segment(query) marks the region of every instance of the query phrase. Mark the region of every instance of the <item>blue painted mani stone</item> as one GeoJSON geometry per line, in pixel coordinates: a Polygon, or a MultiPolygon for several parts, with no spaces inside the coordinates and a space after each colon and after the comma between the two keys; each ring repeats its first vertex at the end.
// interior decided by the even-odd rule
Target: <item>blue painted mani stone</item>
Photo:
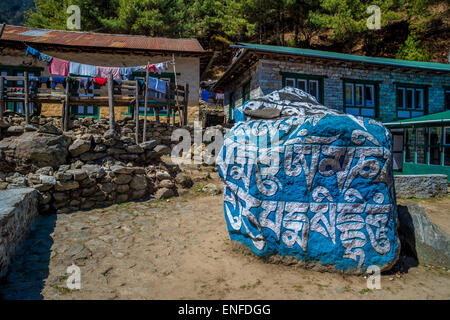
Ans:
{"type": "Polygon", "coordinates": [[[237,122],[224,138],[224,144],[217,160],[218,170],[224,186],[224,211],[230,238],[247,246],[256,254],[263,257],[281,256],[282,259],[296,257],[301,264],[318,266],[323,269],[358,274],[365,272],[370,265],[377,265],[382,271],[389,269],[397,260],[400,246],[396,232],[396,202],[393,178],[391,146],[392,141],[390,132],[379,122],[372,119],[352,116],[326,107],[317,103],[313,97],[297,89],[287,87],[258,99],[251,100],[238,110],[243,121],[237,122]],[[267,119],[267,109],[278,109],[281,114],[278,118],[267,119]]]}

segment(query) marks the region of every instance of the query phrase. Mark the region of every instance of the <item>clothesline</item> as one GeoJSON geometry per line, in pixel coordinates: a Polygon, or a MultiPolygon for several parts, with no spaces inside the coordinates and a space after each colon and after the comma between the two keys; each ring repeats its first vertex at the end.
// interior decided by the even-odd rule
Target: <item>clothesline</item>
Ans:
{"type": "MultiPolygon", "coordinates": [[[[133,72],[146,69],[147,65],[128,67],[109,67],[84,64],[80,63],[57,58],[41,52],[27,45],[26,56],[30,55],[36,57],[41,61],[45,61],[49,67],[49,73],[53,75],[64,76],[68,76],[69,74],[93,78],[106,78],[111,74],[114,80],[133,80],[133,72]]],[[[148,64],[149,71],[160,74],[165,71],[169,64],[175,64],[175,58],[154,64],[148,64]]]]}

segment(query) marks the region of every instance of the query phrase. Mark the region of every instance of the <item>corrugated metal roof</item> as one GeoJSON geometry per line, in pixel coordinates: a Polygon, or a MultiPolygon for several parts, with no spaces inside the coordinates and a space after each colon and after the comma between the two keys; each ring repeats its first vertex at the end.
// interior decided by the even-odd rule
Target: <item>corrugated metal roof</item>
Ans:
{"type": "Polygon", "coordinates": [[[316,57],[349,61],[366,63],[379,64],[398,67],[402,67],[422,69],[441,71],[450,71],[450,64],[428,62],[412,61],[394,59],[374,57],[363,56],[348,54],[324,51],[308,49],[288,47],[243,43],[238,43],[238,45],[232,45],[232,47],[246,48],[250,50],[263,51],[277,53],[297,55],[316,57]]]}
{"type": "Polygon", "coordinates": [[[184,38],[176,39],[157,37],[150,37],[133,35],[113,34],[86,32],[39,29],[20,26],[6,25],[2,35],[1,40],[17,41],[30,43],[51,44],[70,46],[97,47],[108,48],[120,48],[142,50],[183,52],[192,53],[206,53],[196,38],[184,38]]]}

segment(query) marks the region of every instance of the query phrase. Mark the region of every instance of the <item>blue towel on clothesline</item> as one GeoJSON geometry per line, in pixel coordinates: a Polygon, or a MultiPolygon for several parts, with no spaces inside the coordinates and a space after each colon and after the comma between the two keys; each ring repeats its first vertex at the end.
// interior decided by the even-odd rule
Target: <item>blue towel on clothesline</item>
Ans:
{"type": "Polygon", "coordinates": [[[124,67],[120,68],[120,75],[121,75],[123,80],[134,80],[133,72],[141,70],[145,68],[145,66],[137,66],[135,67],[124,67]]]}
{"type": "Polygon", "coordinates": [[[30,55],[38,58],[40,57],[40,52],[37,50],[29,46],[28,46],[26,50],[26,56],[30,55]]]}
{"type": "Polygon", "coordinates": [[[210,92],[205,90],[202,90],[201,95],[201,100],[202,100],[206,102],[208,102],[209,96],[210,96],[210,92]]]}
{"type": "Polygon", "coordinates": [[[55,89],[57,83],[62,84],[65,89],[66,85],[66,78],[64,77],[52,77],[52,89],[55,89]]]}
{"type": "Polygon", "coordinates": [[[40,53],[39,60],[44,61],[48,64],[50,64],[52,59],[53,59],[53,57],[49,55],[42,53],[40,53]]]}
{"type": "Polygon", "coordinates": [[[166,93],[166,89],[167,83],[165,80],[161,80],[157,78],[149,77],[148,80],[148,88],[159,92],[164,94],[166,93]]]}
{"type": "Polygon", "coordinates": [[[96,77],[96,66],[92,65],[84,64],[70,61],[69,68],[69,73],[75,75],[91,77],[96,77]]]}

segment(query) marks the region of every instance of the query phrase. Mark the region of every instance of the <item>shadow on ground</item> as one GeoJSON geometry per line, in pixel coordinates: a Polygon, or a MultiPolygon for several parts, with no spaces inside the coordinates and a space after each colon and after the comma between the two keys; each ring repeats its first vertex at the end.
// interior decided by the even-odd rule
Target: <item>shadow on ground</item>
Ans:
{"type": "Polygon", "coordinates": [[[41,291],[44,287],[44,280],[48,277],[49,273],[50,250],[53,244],[53,240],[51,236],[55,228],[57,216],[55,213],[50,215],[38,215],[34,223],[22,244],[17,251],[9,265],[7,273],[4,278],[0,281],[0,300],[33,300],[42,299],[41,291]]]}

